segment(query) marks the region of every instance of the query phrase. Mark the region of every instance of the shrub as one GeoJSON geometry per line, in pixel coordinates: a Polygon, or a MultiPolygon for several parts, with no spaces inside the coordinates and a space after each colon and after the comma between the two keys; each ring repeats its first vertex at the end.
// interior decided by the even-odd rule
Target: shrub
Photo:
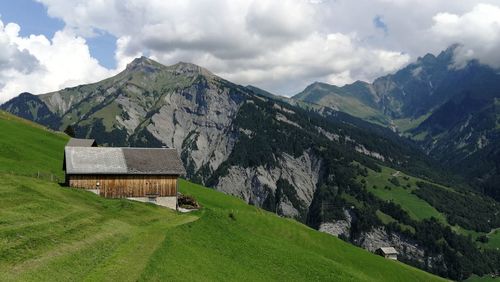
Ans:
{"type": "Polygon", "coordinates": [[[201,207],[194,197],[189,195],[182,195],[182,194],[178,196],[178,206],[182,208],[191,209],[198,209],[201,207]]]}
{"type": "Polygon", "coordinates": [[[489,239],[486,235],[482,235],[480,236],[475,240],[482,243],[486,243],[490,240],[489,239]]]}
{"type": "Polygon", "coordinates": [[[396,178],[398,177],[393,177],[389,179],[389,182],[396,186],[400,186],[400,183],[398,179],[396,178]]]}

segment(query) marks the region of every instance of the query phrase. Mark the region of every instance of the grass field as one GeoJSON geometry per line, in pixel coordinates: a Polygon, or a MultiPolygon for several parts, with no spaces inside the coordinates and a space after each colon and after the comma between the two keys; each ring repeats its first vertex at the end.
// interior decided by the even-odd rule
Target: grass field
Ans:
{"type": "Polygon", "coordinates": [[[63,148],[69,138],[65,134],[53,132],[41,126],[32,123],[7,113],[0,111],[0,171],[20,174],[33,175],[38,173],[48,179],[51,174],[61,179],[63,178],[62,170],[63,148]]]}
{"type": "Polygon", "coordinates": [[[105,199],[91,193],[62,187],[52,181],[25,176],[40,171],[61,175],[62,150],[67,137],[5,114],[0,113],[1,148],[0,159],[0,281],[185,281],[242,280],[247,281],[280,280],[307,281],[311,280],[336,281],[433,281],[442,279],[401,263],[387,260],[344,242],[334,237],[314,230],[291,219],[285,219],[251,206],[236,198],[181,180],[180,192],[195,196],[203,207],[199,212],[184,214],[149,204],[117,199],[105,199]]]}
{"type": "Polygon", "coordinates": [[[251,206],[236,198],[184,181],[180,181],[180,190],[197,198],[204,207],[201,211],[190,214],[179,214],[173,211],[152,205],[123,200],[105,199],[91,193],[61,187],[57,184],[24,176],[0,175],[0,281],[44,281],[105,280],[109,281],[230,280],[325,280],[377,281],[431,281],[439,278],[398,262],[389,261],[346,243],[334,237],[311,229],[293,220],[285,219],[251,206]]]}
{"type": "Polygon", "coordinates": [[[491,232],[485,235],[488,237],[488,243],[481,245],[485,248],[497,249],[500,250],[500,228],[498,228],[496,229],[491,231],[491,232]]]}
{"type": "Polygon", "coordinates": [[[147,263],[147,259],[165,238],[165,229],[197,219],[191,215],[180,215],[167,209],[123,200],[107,200],[87,192],[71,190],[54,183],[22,176],[0,175],[0,281],[12,281],[16,280],[29,281],[39,280],[46,281],[68,281],[86,278],[121,280],[136,280],[147,263]]]}
{"type": "Polygon", "coordinates": [[[425,201],[417,196],[411,193],[416,187],[416,182],[421,180],[390,168],[382,167],[382,172],[380,173],[368,169],[368,176],[363,179],[365,179],[368,190],[381,199],[388,201],[392,201],[402,206],[402,207],[413,219],[418,220],[434,217],[444,223],[446,223],[445,216],[425,201]],[[396,186],[389,181],[389,179],[394,177],[395,175],[400,183],[400,186],[396,186]],[[411,187],[406,187],[408,183],[411,187]],[[385,189],[386,186],[391,189],[385,189]],[[407,176],[408,180],[404,179],[407,176]]]}

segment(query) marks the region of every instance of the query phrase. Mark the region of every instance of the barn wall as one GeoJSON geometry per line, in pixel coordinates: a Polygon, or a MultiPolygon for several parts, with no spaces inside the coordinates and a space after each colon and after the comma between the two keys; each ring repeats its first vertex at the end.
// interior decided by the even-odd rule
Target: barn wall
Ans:
{"type": "Polygon", "coordinates": [[[176,196],[177,188],[177,176],[159,175],[68,175],[69,185],[71,187],[87,189],[96,189],[97,185],[99,181],[100,195],[109,198],[119,198],[142,197],[154,196],[165,197],[176,196]]]}

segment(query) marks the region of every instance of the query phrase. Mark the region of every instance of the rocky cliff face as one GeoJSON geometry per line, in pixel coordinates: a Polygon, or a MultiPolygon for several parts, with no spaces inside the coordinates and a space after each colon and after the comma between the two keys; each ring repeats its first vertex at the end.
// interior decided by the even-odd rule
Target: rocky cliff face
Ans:
{"type": "Polygon", "coordinates": [[[240,197],[258,206],[265,206],[265,202],[270,196],[277,194],[279,180],[285,181],[297,189],[294,197],[287,195],[280,199],[276,199],[275,205],[269,206],[270,210],[282,215],[299,219],[304,218],[311,203],[319,180],[322,161],[319,157],[315,156],[310,150],[306,150],[301,156],[297,157],[284,153],[279,157],[281,161],[279,166],[272,168],[267,168],[262,165],[250,168],[244,168],[237,166],[231,166],[227,175],[220,178],[217,187],[218,190],[240,197]]]}
{"type": "Polygon", "coordinates": [[[417,242],[400,233],[387,231],[385,227],[381,226],[375,227],[366,232],[363,232],[355,237],[351,237],[351,229],[353,221],[357,220],[349,210],[344,210],[346,219],[329,222],[323,222],[318,230],[351,242],[356,245],[365,249],[371,252],[375,252],[379,247],[394,247],[398,253],[398,260],[409,262],[420,265],[428,269],[433,269],[437,267],[443,267],[444,263],[443,259],[440,255],[434,256],[429,256],[426,252],[424,246],[419,245],[417,242]]]}

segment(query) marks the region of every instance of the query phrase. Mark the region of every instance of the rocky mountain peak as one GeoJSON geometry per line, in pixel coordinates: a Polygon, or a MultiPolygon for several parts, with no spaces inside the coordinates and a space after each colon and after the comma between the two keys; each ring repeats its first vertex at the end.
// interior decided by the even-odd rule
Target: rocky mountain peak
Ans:
{"type": "Polygon", "coordinates": [[[181,74],[190,76],[201,75],[208,77],[214,77],[215,75],[208,70],[195,64],[181,61],[169,67],[173,69],[176,74],[181,74]]]}
{"type": "Polygon", "coordinates": [[[176,75],[180,75],[192,77],[202,75],[208,78],[216,77],[215,75],[208,70],[192,63],[184,62],[179,62],[173,65],[167,66],[153,60],[144,56],[135,59],[126,66],[125,73],[135,73],[139,72],[147,74],[151,74],[162,70],[165,71],[165,70],[175,74],[176,75]]]}
{"type": "Polygon", "coordinates": [[[144,56],[140,56],[142,57],[136,58],[131,62],[127,64],[126,71],[133,72],[139,71],[148,73],[158,71],[162,66],[161,64],[151,59],[144,56]]]}
{"type": "Polygon", "coordinates": [[[417,59],[417,64],[431,64],[435,63],[437,58],[432,54],[429,53],[424,56],[417,59]]]}
{"type": "Polygon", "coordinates": [[[304,91],[308,90],[319,89],[326,87],[332,86],[325,83],[316,81],[306,87],[304,91]]]}

